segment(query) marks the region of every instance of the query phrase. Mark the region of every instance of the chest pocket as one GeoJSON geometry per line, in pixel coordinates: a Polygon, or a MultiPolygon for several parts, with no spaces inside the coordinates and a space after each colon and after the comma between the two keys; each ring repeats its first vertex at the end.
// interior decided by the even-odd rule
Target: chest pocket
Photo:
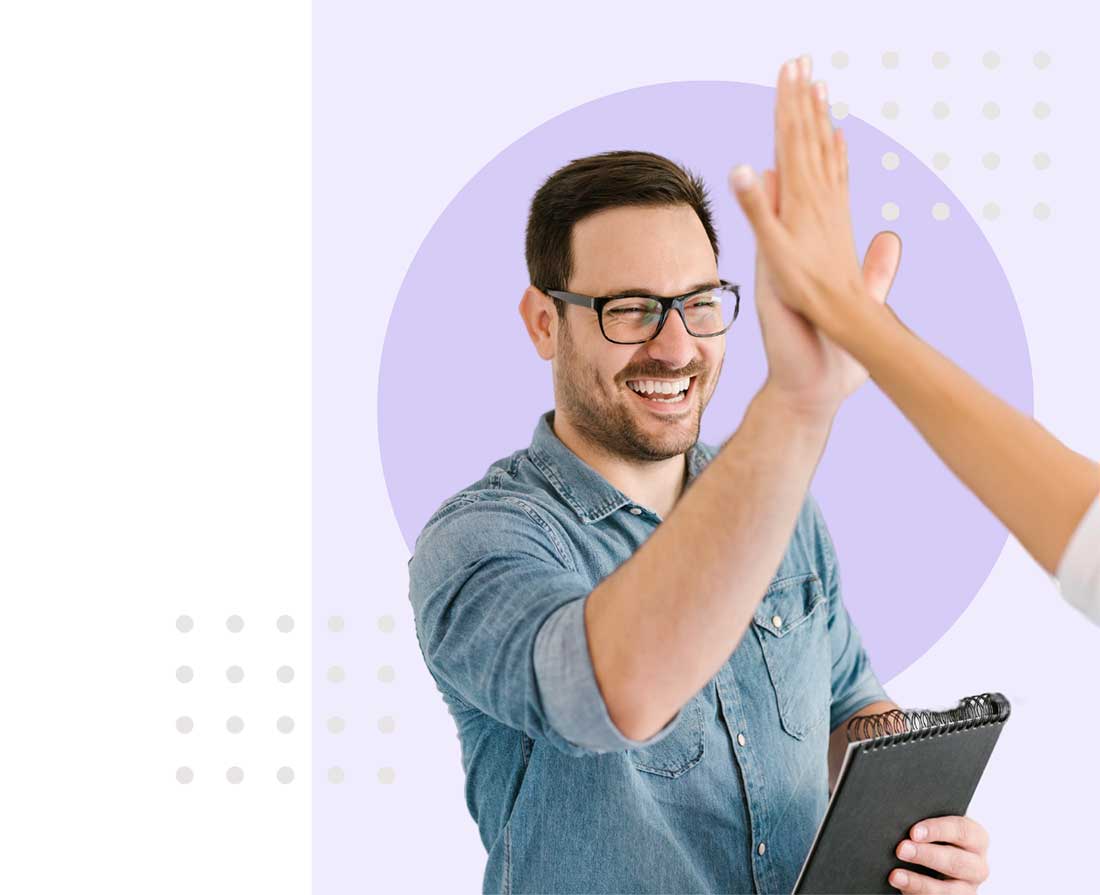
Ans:
{"type": "Polygon", "coordinates": [[[679,777],[692,769],[703,759],[705,748],[704,707],[699,693],[684,706],[679,720],[673,729],[660,740],[653,745],[628,751],[635,769],[647,773],[670,778],[679,777]]]}
{"type": "Polygon", "coordinates": [[[787,734],[800,740],[828,719],[831,700],[831,654],[828,638],[828,603],[820,580],[813,573],[777,580],[772,584],[755,612],[752,627],[761,647],[774,693],[781,724],[787,734]]]}

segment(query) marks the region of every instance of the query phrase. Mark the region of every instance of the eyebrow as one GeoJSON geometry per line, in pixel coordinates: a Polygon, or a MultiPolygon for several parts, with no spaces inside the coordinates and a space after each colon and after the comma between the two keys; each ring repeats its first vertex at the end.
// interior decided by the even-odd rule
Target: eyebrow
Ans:
{"type": "MultiPolygon", "coordinates": [[[[643,288],[632,288],[601,296],[600,297],[609,299],[629,297],[660,298],[667,297],[658,295],[643,288]]],[[[708,280],[689,288],[683,295],[689,294],[709,288],[716,288],[720,286],[720,282],[708,280]]]]}

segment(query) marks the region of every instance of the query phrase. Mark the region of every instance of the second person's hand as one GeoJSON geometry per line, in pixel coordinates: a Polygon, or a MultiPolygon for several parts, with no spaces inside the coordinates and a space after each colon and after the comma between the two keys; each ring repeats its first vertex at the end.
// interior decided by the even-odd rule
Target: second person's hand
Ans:
{"type": "MultiPolygon", "coordinates": [[[[756,303],[769,364],[769,384],[795,406],[829,420],[841,401],[867,379],[866,371],[800,313],[796,302],[790,300],[791,260],[780,255],[775,246],[766,246],[758,234],[755,281],[756,303]]],[[[866,298],[879,304],[884,302],[896,272],[899,256],[893,234],[877,235],[868,250],[862,271],[856,268],[856,276],[860,278],[866,298]]],[[[758,209],[758,215],[781,216],[782,186],[776,172],[767,170],[753,200],[759,200],[766,207],[758,209]]],[[[781,99],[777,109],[777,162],[783,167],[783,159],[792,157],[780,135],[789,122],[791,91],[784,88],[781,74],[781,99]]],[[[793,217],[800,208],[794,200],[787,199],[788,211],[793,217]]],[[[810,238],[814,234],[803,218],[803,229],[810,238]]],[[[805,74],[799,76],[807,80],[809,61],[804,56],[805,74]]]]}
{"type": "Polygon", "coordinates": [[[847,317],[884,302],[900,262],[900,239],[890,231],[879,232],[871,242],[861,269],[855,250],[850,214],[847,153],[841,130],[833,130],[823,83],[811,84],[809,59],[805,57],[783,65],[778,81],[775,121],[776,168],[758,180],[746,164],[731,171],[730,184],[757,237],[759,289],[761,262],[773,293],[789,308],[806,317],[832,337],[842,336],[847,317]]]}

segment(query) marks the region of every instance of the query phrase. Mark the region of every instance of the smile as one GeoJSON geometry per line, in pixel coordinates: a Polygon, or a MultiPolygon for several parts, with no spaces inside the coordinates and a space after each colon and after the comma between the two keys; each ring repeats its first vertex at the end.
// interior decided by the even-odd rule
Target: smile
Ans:
{"type": "Polygon", "coordinates": [[[644,401],[652,410],[662,410],[666,407],[670,410],[677,405],[684,405],[694,390],[695,376],[682,378],[675,380],[654,380],[650,379],[628,380],[626,384],[635,394],[639,399],[644,401]]]}

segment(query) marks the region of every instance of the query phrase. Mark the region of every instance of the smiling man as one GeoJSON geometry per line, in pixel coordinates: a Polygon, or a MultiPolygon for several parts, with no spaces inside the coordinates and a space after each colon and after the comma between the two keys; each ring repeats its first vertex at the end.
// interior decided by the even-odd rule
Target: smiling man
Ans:
{"type": "MultiPolygon", "coordinates": [[[[457,725],[466,779],[466,800],[488,853],[483,892],[790,892],[826,805],[852,716],[894,708],[874,674],[842,599],[836,557],[820,511],[806,492],[840,403],[867,378],[865,372],[778,300],[758,259],[755,294],[770,372],[734,434],[718,447],[698,441],[702,415],[716,388],[739,305],[739,289],[717,275],[718,243],[703,182],[671,161],[652,153],[621,151],[575,160],[549,177],[531,201],[526,254],[531,281],[518,308],[538,357],[551,362],[556,406],[538,418],[530,445],[492,463],[483,477],[444,502],[423,528],[410,561],[410,597],[424,659],[457,725]]],[[[914,861],[969,880],[985,876],[985,832],[969,818],[929,821],[928,843],[916,845],[914,861]]],[[[868,283],[869,292],[884,300],[893,272],[868,283]]]]}

